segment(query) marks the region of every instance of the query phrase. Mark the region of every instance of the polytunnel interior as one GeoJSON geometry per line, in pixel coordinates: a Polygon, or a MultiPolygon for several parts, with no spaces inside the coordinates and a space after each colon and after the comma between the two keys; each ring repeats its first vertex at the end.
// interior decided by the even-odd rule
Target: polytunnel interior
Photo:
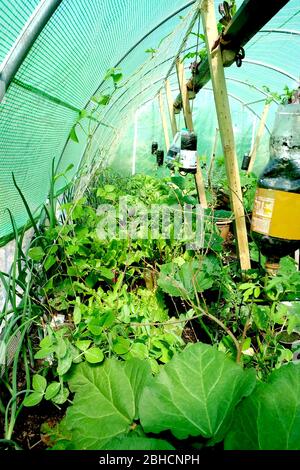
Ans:
{"type": "MultiPolygon", "coordinates": [[[[35,452],[32,461],[53,466],[64,459],[54,451],[95,450],[89,455],[65,453],[66,463],[106,464],[135,469],[142,464],[211,464],[225,450],[300,450],[300,193],[300,0],[90,0],[0,0],[0,450],[53,450],[44,457],[35,452]]],[[[8,464],[23,465],[28,453],[7,452],[8,464]]],[[[234,458],[244,464],[244,455],[237,453],[234,458]]]]}
{"type": "MultiPolygon", "coordinates": [[[[29,219],[12,180],[12,172],[33,212],[46,200],[49,189],[52,160],[60,173],[71,164],[75,166],[67,175],[72,176],[82,163],[106,161],[117,169],[131,173],[135,113],[138,113],[138,141],[137,172],[149,172],[149,146],[153,139],[163,142],[157,98],[157,94],[169,73],[173,97],[178,93],[178,83],[172,63],[182,44],[195,12],[198,2],[170,1],[96,1],[64,0],[55,4],[50,17],[35,39],[6,92],[0,106],[1,190],[0,198],[1,222],[0,235],[3,244],[12,231],[8,210],[12,210],[18,227],[24,226],[29,219]],[[103,80],[108,69],[118,66],[123,76],[121,86],[115,91],[109,104],[98,111],[94,123],[82,118],[76,132],[79,142],[68,139],[82,109],[90,110],[93,105],[92,96],[109,95],[112,90],[109,82],[103,80]],[[87,151],[86,129],[94,136],[87,151]]],[[[297,0],[291,0],[252,38],[245,48],[246,56],[240,69],[233,65],[225,70],[239,161],[251,146],[252,126],[257,126],[262,113],[267,93],[265,87],[273,92],[282,93],[285,85],[292,89],[297,87],[299,76],[299,6],[297,0]]],[[[14,46],[22,29],[29,27],[37,7],[43,8],[43,2],[25,1],[1,1],[1,59],[5,64],[5,58],[14,46]]],[[[199,154],[209,158],[217,122],[213,104],[212,86],[209,82],[192,103],[195,126],[199,137],[199,154]]],[[[265,136],[255,168],[258,173],[268,158],[268,138],[273,122],[277,103],[273,103],[267,119],[265,136]]],[[[197,49],[196,35],[189,35],[182,49],[181,57],[197,49]]],[[[203,27],[197,20],[193,28],[195,32],[203,27]]],[[[185,59],[187,77],[191,60],[185,59]]],[[[177,118],[180,126],[184,121],[182,115],[177,118]]],[[[218,152],[223,153],[219,143],[218,152]]],[[[243,2],[237,1],[237,8],[243,2]]]]}

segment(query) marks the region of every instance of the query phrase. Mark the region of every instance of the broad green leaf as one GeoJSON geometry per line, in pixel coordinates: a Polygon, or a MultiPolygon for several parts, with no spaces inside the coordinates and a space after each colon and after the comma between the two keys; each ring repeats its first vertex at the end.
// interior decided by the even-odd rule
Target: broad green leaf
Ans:
{"type": "Polygon", "coordinates": [[[160,288],[166,293],[174,297],[179,297],[181,296],[186,298],[186,291],[185,287],[181,281],[175,277],[177,270],[177,266],[175,267],[173,263],[169,263],[162,266],[157,283],[160,288]]]}
{"type": "Polygon", "coordinates": [[[42,376],[38,374],[35,374],[32,379],[32,385],[33,389],[37,392],[44,393],[45,390],[47,386],[47,380],[42,376]]]}
{"type": "Polygon", "coordinates": [[[168,263],[162,266],[158,281],[159,287],[165,292],[172,296],[180,296],[185,299],[195,297],[195,291],[202,292],[212,287],[214,281],[212,276],[215,271],[218,270],[219,266],[214,259],[205,258],[202,262],[193,260],[180,265],[174,263],[168,263]]]}
{"type": "Polygon", "coordinates": [[[58,359],[57,373],[61,376],[65,374],[70,368],[72,364],[72,356],[69,350],[66,354],[63,358],[58,359]]]}
{"type": "Polygon", "coordinates": [[[114,311],[108,311],[103,314],[102,315],[100,319],[101,323],[104,329],[105,328],[109,328],[114,323],[115,319],[115,314],[112,312],[114,311]]]}
{"type": "Polygon", "coordinates": [[[42,349],[51,347],[53,344],[53,337],[51,336],[45,336],[40,342],[40,348],[42,348],[42,349]]]}
{"type": "Polygon", "coordinates": [[[56,257],[53,255],[51,255],[47,257],[44,263],[44,267],[45,271],[48,271],[56,262],[56,257]]]}
{"type": "Polygon", "coordinates": [[[138,408],[142,391],[146,383],[150,380],[152,376],[149,361],[137,361],[133,359],[132,360],[128,360],[124,363],[124,367],[126,374],[129,379],[134,393],[136,406],[135,414],[135,418],[139,417],[138,416],[138,408]]]}
{"type": "Polygon", "coordinates": [[[39,392],[35,391],[26,397],[23,402],[24,406],[28,407],[32,407],[35,406],[41,402],[43,398],[44,394],[41,392],[39,392]]]}
{"type": "Polygon", "coordinates": [[[93,96],[92,99],[92,101],[96,102],[99,105],[106,106],[109,102],[111,98],[111,96],[109,95],[100,95],[97,97],[98,96],[93,96]]]}
{"type": "Polygon", "coordinates": [[[115,84],[116,83],[117,83],[122,79],[123,75],[122,73],[114,73],[113,75],[112,73],[112,78],[115,84]]]}
{"type": "Polygon", "coordinates": [[[113,185],[105,185],[104,187],[104,191],[108,193],[111,193],[116,191],[116,187],[113,185]]]}
{"type": "Polygon", "coordinates": [[[290,257],[283,257],[285,258],[281,258],[279,266],[278,274],[282,275],[283,276],[289,276],[296,272],[297,268],[296,269],[296,264],[294,259],[290,257]]]}
{"type": "Polygon", "coordinates": [[[85,351],[84,355],[87,361],[90,363],[94,364],[102,362],[104,358],[104,356],[103,352],[100,348],[96,347],[93,347],[85,351]]]}
{"type": "Polygon", "coordinates": [[[94,335],[97,336],[101,335],[103,330],[102,322],[100,318],[92,318],[89,322],[87,326],[89,331],[94,335]]]}
{"type": "Polygon", "coordinates": [[[72,441],[76,449],[85,450],[85,449],[98,450],[104,448],[108,441],[119,435],[129,432],[135,416],[136,404],[136,394],[140,394],[137,383],[143,383],[143,377],[139,378],[139,374],[144,375],[145,370],[142,362],[135,359],[130,370],[126,370],[123,363],[110,359],[100,366],[92,366],[85,362],[75,367],[69,383],[71,391],[76,393],[72,405],[68,408],[66,417],[63,421],[63,426],[72,436],[72,441]],[[135,368],[136,378],[132,379],[132,368],[135,368]]]}
{"type": "Polygon", "coordinates": [[[76,143],[79,143],[79,140],[77,136],[76,129],[75,130],[76,126],[77,122],[72,128],[69,135],[69,138],[76,143]]]}
{"type": "Polygon", "coordinates": [[[55,345],[54,345],[47,348],[45,347],[39,350],[34,356],[35,359],[44,359],[50,356],[55,351],[56,347],[55,345]]]}
{"type": "Polygon", "coordinates": [[[43,258],[45,254],[44,250],[40,247],[33,247],[28,250],[28,255],[33,261],[40,262],[43,258]]]}
{"type": "Polygon", "coordinates": [[[78,325],[80,323],[82,315],[81,314],[81,309],[80,305],[77,301],[77,299],[76,298],[76,302],[73,314],[73,320],[75,325],[78,325]]]}
{"type": "Polygon", "coordinates": [[[107,443],[104,448],[106,450],[130,450],[134,451],[141,450],[175,450],[173,446],[168,442],[164,440],[160,439],[150,438],[146,437],[128,436],[121,437],[117,437],[107,443]]]}
{"type": "Polygon", "coordinates": [[[55,255],[53,254],[57,253],[58,249],[59,248],[57,244],[54,244],[50,246],[47,250],[47,254],[50,255],[55,255]]]}
{"type": "Polygon", "coordinates": [[[75,344],[76,344],[77,348],[81,350],[79,351],[85,351],[89,348],[91,344],[91,340],[77,340],[75,344]]]}
{"type": "Polygon", "coordinates": [[[59,393],[55,395],[52,399],[52,402],[57,404],[59,405],[65,403],[68,398],[69,394],[69,390],[65,387],[64,387],[60,389],[59,393]]]}
{"type": "Polygon", "coordinates": [[[131,343],[129,339],[125,338],[120,336],[121,337],[117,337],[113,342],[112,350],[117,354],[120,355],[125,354],[129,351],[131,343]]]}
{"type": "Polygon", "coordinates": [[[45,393],[45,399],[48,400],[53,399],[58,393],[60,389],[60,383],[58,382],[53,382],[48,385],[48,386],[45,393]]]}
{"type": "Polygon", "coordinates": [[[273,372],[269,377],[268,382],[258,384],[253,393],[242,402],[239,405],[236,410],[235,417],[230,430],[225,439],[225,448],[228,450],[300,450],[300,365],[290,363],[273,372]]]}
{"type": "Polygon", "coordinates": [[[101,276],[106,279],[111,280],[113,279],[115,275],[114,274],[111,269],[109,269],[105,267],[101,267],[100,272],[101,276]]]}
{"type": "Polygon", "coordinates": [[[253,304],[252,307],[252,313],[253,319],[258,329],[265,330],[268,328],[270,319],[270,306],[268,306],[253,304]]]}
{"type": "Polygon", "coordinates": [[[231,422],[235,408],[242,398],[250,394],[255,386],[255,370],[245,371],[224,354],[211,346],[199,343],[188,347],[182,353],[175,355],[171,361],[162,368],[160,373],[144,388],[140,402],[139,410],[141,422],[145,432],[159,433],[163,431],[170,430],[178,439],[184,439],[190,436],[202,436],[206,438],[213,438],[215,442],[222,440],[231,422]]]}
{"type": "Polygon", "coordinates": [[[66,341],[62,338],[57,338],[57,342],[56,346],[55,351],[59,359],[60,358],[64,358],[67,352],[67,346],[66,341]]]}

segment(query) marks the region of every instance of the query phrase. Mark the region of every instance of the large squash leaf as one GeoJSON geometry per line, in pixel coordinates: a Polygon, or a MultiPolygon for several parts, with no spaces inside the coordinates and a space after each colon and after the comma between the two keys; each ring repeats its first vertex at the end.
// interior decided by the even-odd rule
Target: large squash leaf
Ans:
{"type": "Polygon", "coordinates": [[[271,374],[267,383],[260,383],[252,394],[239,405],[236,411],[235,418],[232,427],[225,440],[225,449],[230,450],[300,450],[300,365],[294,364],[288,364],[275,371],[271,374]]]}
{"type": "Polygon", "coordinates": [[[117,437],[105,445],[105,450],[174,450],[173,446],[165,440],[145,437],[133,436],[127,436],[125,437],[117,437]]]}
{"type": "Polygon", "coordinates": [[[254,370],[245,371],[222,353],[212,346],[199,343],[187,347],[185,351],[177,355],[167,364],[162,369],[158,376],[152,378],[142,393],[139,409],[141,422],[145,432],[158,433],[169,429],[179,439],[200,435],[206,438],[213,438],[215,442],[222,440],[232,420],[234,409],[241,399],[251,393],[255,385],[255,374],[254,370]]]}
{"type": "Polygon", "coordinates": [[[71,390],[76,392],[72,407],[68,408],[66,416],[62,423],[64,431],[70,434],[73,445],[77,449],[102,449],[108,441],[121,434],[129,432],[136,415],[136,410],[140,394],[140,387],[143,387],[145,380],[150,377],[150,367],[147,362],[133,359],[126,365],[114,359],[106,361],[103,366],[92,366],[85,362],[76,366],[75,371],[69,382],[71,390]]]}

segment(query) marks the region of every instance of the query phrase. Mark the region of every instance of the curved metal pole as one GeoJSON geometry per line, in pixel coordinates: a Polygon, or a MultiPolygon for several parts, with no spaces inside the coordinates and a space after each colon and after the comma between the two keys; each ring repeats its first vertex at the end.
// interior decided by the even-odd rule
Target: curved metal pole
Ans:
{"type": "MultiPolygon", "coordinates": [[[[161,78],[157,80],[148,87],[138,93],[125,104],[119,111],[120,115],[127,106],[140,95],[145,92],[149,88],[157,83],[161,82],[166,77],[161,77],[161,78]]],[[[233,99],[239,102],[245,107],[254,115],[259,119],[261,118],[249,105],[239,98],[232,94],[228,93],[229,96],[233,99]]],[[[227,80],[237,81],[245,85],[246,86],[253,87],[250,84],[234,79],[227,78],[227,80]]],[[[266,96],[269,96],[264,91],[257,88],[258,91],[266,96]]],[[[151,99],[147,100],[141,104],[141,106],[153,100],[153,96],[151,99]]],[[[266,124],[265,126],[267,131],[270,135],[270,130],[268,126],[266,124]]],[[[202,88],[208,91],[212,91],[212,89],[206,87],[202,88]]],[[[112,108],[111,108],[105,113],[104,117],[107,117],[106,116],[112,108]]],[[[96,133],[97,131],[100,126],[100,124],[99,123],[95,130],[96,133]]],[[[175,73],[177,72],[173,72],[170,76],[177,74],[175,73]]],[[[122,95],[118,98],[119,99],[122,95]]]]}
{"type": "Polygon", "coordinates": [[[282,29],[265,29],[261,30],[257,33],[278,33],[294,35],[299,35],[300,37],[300,31],[296,30],[282,29]]]}
{"type": "Polygon", "coordinates": [[[248,59],[243,59],[243,62],[259,66],[270,69],[277,72],[282,74],[295,81],[296,82],[298,82],[298,78],[290,74],[284,70],[280,68],[264,62],[248,59]]]}
{"type": "MultiPolygon", "coordinates": [[[[127,102],[119,111],[121,113],[130,103],[130,102],[134,100],[140,95],[156,84],[163,81],[165,77],[161,77],[150,85],[138,93],[127,102]]],[[[269,95],[268,94],[259,88],[253,85],[243,81],[231,78],[226,78],[227,80],[232,81],[238,82],[242,84],[251,88],[253,87],[262,94],[267,97],[269,95]]],[[[106,117],[108,113],[112,110],[114,106],[117,102],[126,92],[126,90],[113,104],[111,108],[105,113],[104,118],[106,117]]],[[[244,102],[240,100],[240,101],[243,105],[247,106],[248,105],[244,102]]],[[[171,76],[177,75],[176,74],[176,72],[174,72],[169,75],[171,76]]],[[[96,130],[97,132],[97,127],[96,130]]]]}
{"type": "Polygon", "coordinates": [[[25,25],[19,36],[4,60],[0,67],[0,104],[3,99],[7,90],[31,48],[45,26],[61,3],[63,0],[42,0],[37,7],[25,25]]]}
{"type": "MultiPolygon", "coordinates": [[[[260,66],[267,68],[282,74],[296,81],[297,83],[297,78],[291,75],[287,72],[282,69],[279,68],[263,62],[256,61],[249,59],[244,59],[243,62],[248,63],[255,65],[260,66]]],[[[154,68],[149,71],[149,70],[136,81],[138,81],[146,76],[150,73],[155,69],[160,67],[160,66],[173,59],[173,57],[170,57],[154,67],[154,68]]],[[[127,93],[128,89],[126,89],[112,104],[112,105],[107,111],[105,114],[105,117],[107,114],[115,105],[121,98],[123,96],[127,93]]],[[[256,89],[263,94],[267,95],[264,91],[257,87],[249,84],[249,86],[254,88],[256,89]]],[[[195,47],[196,46],[192,46],[181,52],[186,52],[195,47]]],[[[163,77],[163,78],[159,80],[165,80],[165,77],[163,77]]],[[[248,83],[240,81],[242,82],[241,83],[247,84],[248,83]]],[[[235,80],[234,79],[230,79],[233,81],[235,80]]],[[[238,81],[237,78],[235,81],[238,81]]],[[[154,82],[157,83],[158,81],[154,82]]]]}
{"type": "MultiPolygon", "coordinates": [[[[185,5],[174,12],[167,17],[158,24],[148,32],[133,45],[119,60],[114,66],[114,68],[118,67],[130,54],[133,50],[155,31],[174,17],[192,5],[197,1],[195,0],[190,0],[185,5]]],[[[67,147],[69,141],[68,137],[64,146],[58,161],[57,167],[58,167],[62,159],[64,153],[67,147]]],[[[102,81],[94,92],[91,96],[96,95],[101,88],[105,81],[106,80],[102,80],[102,81]]],[[[90,97],[85,105],[84,109],[86,109],[90,102],[90,97]]],[[[98,125],[95,131],[100,127],[98,125]]]]}
{"type": "MultiPolygon", "coordinates": [[[[245,107],[254,115],[259,119],[262,117],[254,111],[249,105],[235,95],[228,93],[228,97],[229,96],[233,99],[239,102],[245,107]]],[[[141,107],[143,106],[154,99],[153,97],[143,102],[140,106],[141,107]]],[[[211,92],[213,92],[212,88],[206,87],[206,86],[202,89],[211,92]]],[[[126,107],[127,107],[130,102],[129,101],[120,111],[120,116],[122,112],[126,107]]],[[[266,124],[265,126],[266,128],[269,134],[270,134],[270,130],[268,126],[266,124]]],[[[145,89],[133,98],[134,99],[140,94],[147,90],[145,89]]],[[[173,89],[172,91],[177,91],[177,89],[173,89]]]]}
{"type": "MultiPolygon", "coordinates": [[[[261,116],[254,111],[249,105],[242,100],[236,96],[230,93],[228,93],[228,97],[229,96],[233,99],[239,102],[245,107],[254,115],[259,119],[261,119],[261,116]]],[[[213,92],[213,90],[212,88],[204,87],[203,89],[207,90],[208,91],[213,92]]],[[[268,133],[271,134],[271,132],[266,123],[265,126],[265,127],[268,133]]]]}

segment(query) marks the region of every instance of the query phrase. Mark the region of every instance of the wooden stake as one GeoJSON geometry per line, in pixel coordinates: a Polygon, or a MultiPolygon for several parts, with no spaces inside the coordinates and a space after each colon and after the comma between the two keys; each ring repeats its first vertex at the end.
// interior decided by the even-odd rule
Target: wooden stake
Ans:
{"type": "Polygon", "coordinates": [[[168,130],[167,121],[165,112],[164,107],[163,97],[162,90],[160,90],[159,93],[158,97],[159,101],[159,105],[161,117],[163,129],[165,141],[166,151],[168,151],[170,146],[170,142],[168,130]]]}
{"type": "Polygon", "coordinates": [[[180,91],[182,96],[183,110],[185,122],[185,124],[188,130],[192,132],[194,131],[193,121],[192,116],[188,94],[188,92],[185,79],[184,68],[184,64],[178,59],[176,63],[177,74],[180,91]]]}
{"type": "MultiPolygon", "coordinates": [[[[184,71],[184,66],[182,62],[178,59],[176,63],[176,67],[179,86],[182,97],[184,118],[187,129],[192,132],[194,131],[194,127],[188,94],[185,78],[184,71]]],[[[204,209],[208,207],[206,198],[204,181],[200,166],[199,165],[199,160],[197,157],[197,170],[195,176],[195,182],[197,190],[199,200],[201,205],[204,209]]]]}
{"type": "Polygon", "coordinates": [[[265,130],[266,121],[270,107],[270,103],[266,103],[264,107],[264,108],[260,122],[256,136],[255,142],[252,150],[251,155],[249,166],[247,172],[248,174],[252,172],[256,157],[259,146],[265,130]]]}
{"type": "Polygon", "coordinates": [[[212,172],[216,155],[216,151],[218,140],[219,134],[219,130],[220,129],[216,128],[214,142],[213,144],[211,156],[208,170],[207,174],[208,186],[211,187],[211,182],[212,172]]]}
{"type": "Polygon", "coordinates": [[[173,100],[170,85],[168,78],[165,83],[165,87],[167,102],[168,104],[169,114],[171,126],[173,136],[174,138],[178,130],[173,106],[174,101],[173,100]]]}
{"type": "Polygon", "coordinates": [[[236,154],[234,136],[224,71],[221,53],[219,46],[212,51],[212,49],[218,37],[215,12],[214,0],[203,0],[201,12],[208,53],[208,57],[218,120],[224,155],[227,177],[229,184],[230,191],[231,205],[235,218],[236,233],[238,245],[241,269],[246,270],[251,268],[249,249],[242,195],[238,163],[236,154]]]}

